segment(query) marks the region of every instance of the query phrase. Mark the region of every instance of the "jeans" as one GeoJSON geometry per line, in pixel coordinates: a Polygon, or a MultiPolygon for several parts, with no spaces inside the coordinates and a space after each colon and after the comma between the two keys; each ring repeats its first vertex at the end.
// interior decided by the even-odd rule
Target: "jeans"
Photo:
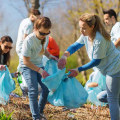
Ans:
{"type": "Polygon", "coordinates": [[[107,103],[108,102],[107,97],[107,90],[105,90],[101,92],[97,95],[97,99],[101,102],[107,103]]]}
{"type": "Polygon", "coordinates": [[[111,120],[120,120],[119,115],[119,102],[120,88],[120,72],[114,75],[108,76],[110,75],[106,75],[106,85],[108,98],[108,102],[110,111],[111,120]]]}
{"type": "Polygon", "coordinates": [[[28,93],[29,101],[30,109],[32,114],[33,120],[40,119],[40,114],[44,113],[43,112],[43,110],[47,101],[47,97],[49,92],[48,88],[41,82],[41,76],[38,72],[34,71],[27,67],[23,67],[22,69],[21,67],[22,74],[27,84],[28,88],[28,93]],[[39,83],[42,89],[39,101],[38,103],[38,83],[39,83]]]}

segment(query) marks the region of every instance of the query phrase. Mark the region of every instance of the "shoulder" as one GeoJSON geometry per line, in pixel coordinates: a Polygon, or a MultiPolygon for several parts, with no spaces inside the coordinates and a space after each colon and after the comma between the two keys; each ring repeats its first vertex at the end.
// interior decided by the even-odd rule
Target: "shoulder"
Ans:
{"type": "Polygon", "coordinates": [[[26,41],[28,43],[33,43],[35,38],[35,34],[33,33],[30,34],[26,37],[24,41],[26,41]]]}
{"type": "Polygon", "coordinates": [[[120,22],[115,22],[117,23],[113,26],[111,31],[115,31],[119,29],[120,29],[120,22]]]}

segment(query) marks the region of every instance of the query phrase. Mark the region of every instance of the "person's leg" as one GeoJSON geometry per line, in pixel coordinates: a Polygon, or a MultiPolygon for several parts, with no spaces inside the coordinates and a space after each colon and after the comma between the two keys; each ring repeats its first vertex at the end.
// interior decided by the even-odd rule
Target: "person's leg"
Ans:
{"type": "Polygon", "coordinates": [[[40,115],[38,105],[38,83],[37,72],[34,71],[26,67],[22,69],[24,70],[23,71],[22,74],[27,84],[28,88],[28,93],[29,101],[30,109],[32,114],[33,120],[37,120],[38,119],[39,120],[40,119],[40,115]]]}
{"type": "Polygon", "coordinates": [[[105,90],[101,92],[97,95],[97,99],[101,102],[107,103],[108,102],[107,99],[107,90],[105,90]]]}
{"type": "Polygon", "coordinates": [[[47,99],[49,91],[47,87],[41,82],[41,76],[38,72],[37,76],[38,74],[38,81],[42,89],[40,96],[39,103],[38,105],[39,107],[40,112],[42,115],[43,111],[43,110],[47,101],[47,99]]]}
{"type": "Polygon", "coordinates": [[[113,76],[108,76],[107,74],[106,79],[106,85],[108,98],[109,108],[110,110],[111,120],[119,120],[119,101],[120,87],[120,77],[116,77],[119,76],[120,76],[119,74],[117,74],[113,76]]]}

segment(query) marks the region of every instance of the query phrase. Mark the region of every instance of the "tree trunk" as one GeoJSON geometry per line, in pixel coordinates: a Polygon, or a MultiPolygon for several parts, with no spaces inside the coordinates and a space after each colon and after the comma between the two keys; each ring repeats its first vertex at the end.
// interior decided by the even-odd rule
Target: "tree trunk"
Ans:
{"type": "Polygon", "coordinates": [[[34,9],[38,9],[40,7],[39,0],[31,0],[32,8],[34,9]]]}

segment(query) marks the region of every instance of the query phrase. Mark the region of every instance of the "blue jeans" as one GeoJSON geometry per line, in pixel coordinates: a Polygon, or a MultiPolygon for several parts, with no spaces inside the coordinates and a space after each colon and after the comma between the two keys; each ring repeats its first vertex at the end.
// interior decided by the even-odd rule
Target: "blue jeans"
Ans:
{"type": "Polygon", "coordinates": [[[47,101],[47,97],[49,92],[48,88],[41,82],[41,76],[38,72],[34,71],[27,67],[23,67],[22,69],[21,67],[22,74],[27,84],[28,88],[29,103],[31,112],[32,114],[33,120],[40,119],[40,113],[43,113],[43,110],[47,101]],[[42,89],[39,101],[38,103],[38,83],[39,83],[42,89]]]}
{"type": "Polygon", "coordinates": [[[119,115],[119,102],[120,88],[120,72],[114,75],[108,76],[110,75],[106,75],[106,85],[108,98],[108,102],[110,111],[111,120],[120,120],[119,115]]]}
{"type": "Polygon", "coordinates": [[[101,102],[107,103],[108,102],[107,97],[107,90],[105,90],[101,92],[97,95],[97,99],[101,102]]]}

